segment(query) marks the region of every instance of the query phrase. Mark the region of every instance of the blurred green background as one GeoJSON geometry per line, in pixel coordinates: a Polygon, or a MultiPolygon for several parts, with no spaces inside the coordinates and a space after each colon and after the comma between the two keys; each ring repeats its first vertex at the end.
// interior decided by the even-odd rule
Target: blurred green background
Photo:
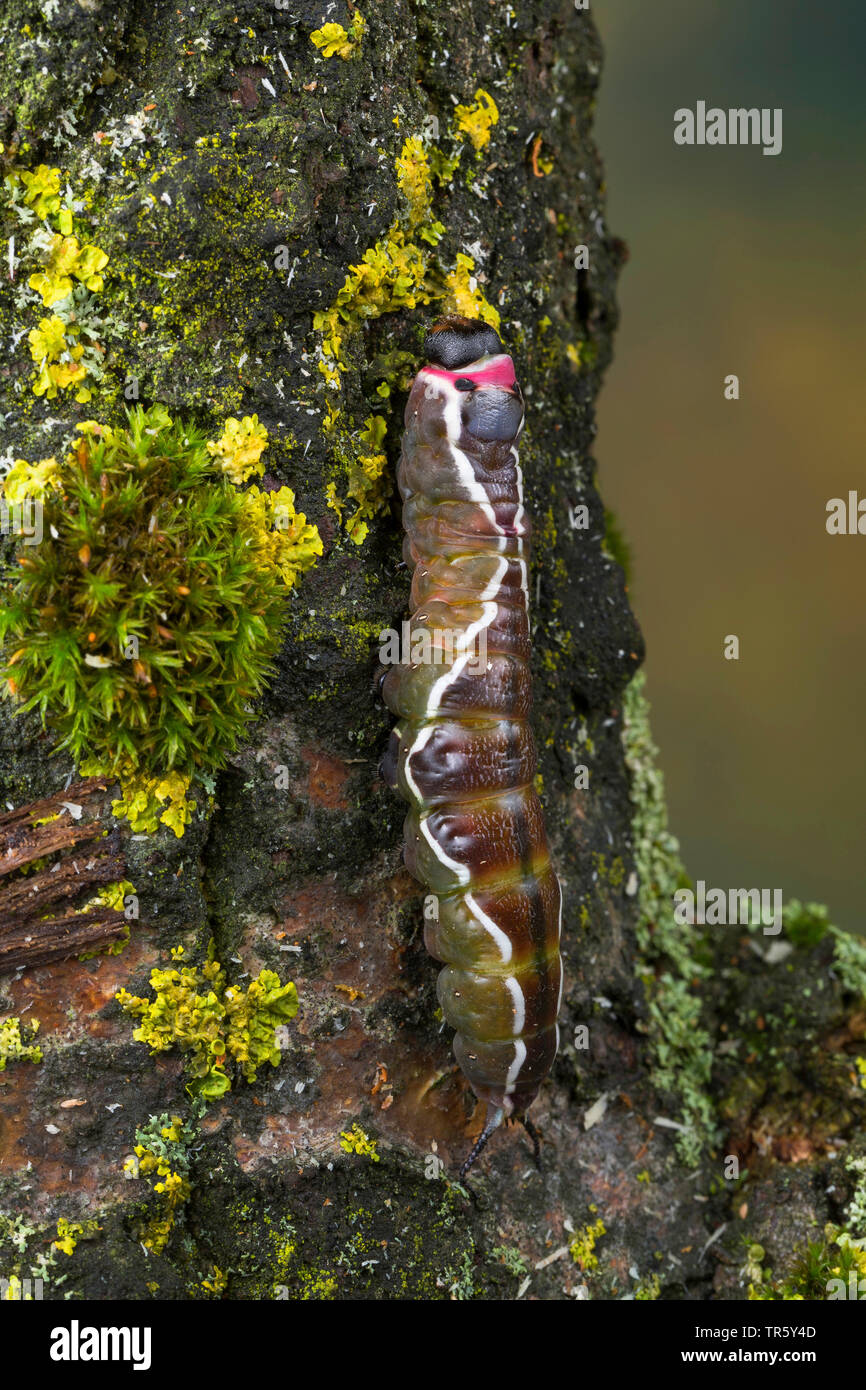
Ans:
{"type": "Polygon", "coordinates": [[[825,529],[827,500],[857,488],[866,497],[864,395],[864,200],[866,5],[837,0],[684,0],[592,0],[606,55],[597,115],[597,137],[607,175],[609,229],[628,243],[631,255],[620,282],[621,319],[614,360],[602,392],[596,453],[604,502],[616,512],[634,553],[632,599],[647,639],[649,687],[671,814],[690,874],[716,887],[781,887],[785,895],[826,902],[838,924],[866,932],[861,910],[866,789],[866,585],[866,536],[829,537],[825,529]],[[701,100],[717,106],[783,107],[785,144],[778,158],[764,157],[759,147],[676,147],[673,111],[701,100]],[[740,401],[725,401],[722,380],[731,372],[740,377],[740,401]],[[723,639],[732,632],[740,638],[740,661],[723,659],[723,639]]]}

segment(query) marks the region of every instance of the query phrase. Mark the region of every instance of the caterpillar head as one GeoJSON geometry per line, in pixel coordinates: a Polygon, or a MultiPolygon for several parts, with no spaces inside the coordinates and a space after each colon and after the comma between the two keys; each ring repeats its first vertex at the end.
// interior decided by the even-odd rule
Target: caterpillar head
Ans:
{"type": "Polygon", "coordinates": [[[447,315],[437,320],[426,334],[425,349],[430,366],[436,371],[448,373],[453,387],[462,396],[460,409],[461,429],[481,442],[511,441],[516,438],[522,426],[524,411],[523,396],[515,379],[512,361],[505,353],[498,335],[488,323],[456,315],[447,315]]]}
{"type": "Polygon", "coordinates": [[[493,328],[484,321],[453,314],[438,318],[425,335],[424,349],[428,361],[449,371],[456,371],[475,363],[482,357],[500,355],[503,351],[501,340],[493,328]]]}

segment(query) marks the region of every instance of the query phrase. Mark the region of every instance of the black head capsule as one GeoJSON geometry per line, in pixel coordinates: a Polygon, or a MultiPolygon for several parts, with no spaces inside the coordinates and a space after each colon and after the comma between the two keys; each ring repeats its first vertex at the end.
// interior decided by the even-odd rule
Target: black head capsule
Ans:
{"type": "Polygon", "coordinates": [[[424,349],[428,362],[450,371],[458,371],[483,357],[501,354],[504,350],[499,336],[491,326],[483,321],[454,314],[444,316],[436,320],[425,336],[424,349]]]}

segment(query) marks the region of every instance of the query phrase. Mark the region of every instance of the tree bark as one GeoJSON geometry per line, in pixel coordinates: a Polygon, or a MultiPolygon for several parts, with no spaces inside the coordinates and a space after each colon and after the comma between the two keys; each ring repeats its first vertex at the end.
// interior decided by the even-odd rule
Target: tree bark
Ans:
{"type": "MultiPolygon", "coordinates": [[[[606,229],[602,170],[590,133],[602,55],[590,15],[567,0],[449,5],[402,0],[365,8],[366,30],[351,55],[326,57],[309,36],[329,21],[352,26],[352,7],[316,0],[196,7],[10,2],[5,20],[2,98],[6,148],[20,164],[61,166],[109,262],[103,294],[105,373],[85,405],[34,398],[25,329],[36,323],[34,305],[6,296],[1,331],[16,346],[1,372],[7,449],[31,460],[61,449],[77,417],[117,421],[124,398],[162,404],[218,433],[226,416],[256,413],[269,431],[269,480],[291,486],[326,549],[292,596],[290,631],[257,721],[180,840],[167,829],[125,841],[126,871],[141,904],[124,953],[50,964],[0,979],[0,1014],[39,1019],[43,1061],[13,1060],[0,1078],[0,1192],[4,1212],[27,1223],[26,1248],[0,1247],[10,1270],[46,1269],[47,1298],[325,1298],[670,1297],[743,1296],[740,1237],[748,1231],[791,1264],[813,1214],[834,1215],[818,1192],[833,1133],[850,1131],[863,1107],[855,1086],[816,1143],[807,1105],[802,1110],[808,1153],[755,1138],[779,1088],[775,1061],[749,1063],[760,1082],[746,1100],[714,1054],[772,967],[724,946],[712,975],[710,947],[695,929],[672,926],[669,894],[681,874],[645,722],[641,638],[628,602],[622,547],[595,488],[594,401],[611,354],[615,283],[625,249],[606,229]],[[499,1131],[474,1174],[475,1203],[453,1181],[483,1122],[437,1015],[436,971],[422,944],[422,893],[400,864],[403,809],[377,776],[390,722],[373,689],[378,630],[399,625],[409,601],[397,507],[375,509],[359,546],[325,501],[373,412],[383,416],[392,478],[407,384],[427,319],[448,302],[442,287],[459,254],[469,255],[528,397],[522,460],[536,533],[532,578],[536,731],[545,814],[565,898],[562,1048],[533,1113],[543,1137],[539,1168],[521,1130],[499,1131]],[[209,1105],[188,1148],[189,1188],[161,1253],[141,1246],[142,1225],[165,1209],[145,1179],[125,1180],[123,1161],[156,1115],[191,1115],[182,1056],[151,1056],[113,997],[121,987],[146,995],[149,971],[181,943],[200,958],[209,940],[235,983],[267,967],[297,984],[301,1011],[281,1037],[282,1061],[209,1105]],[[464,137],[455,173],[433,183],[432,214],[444,227],[417,299],[346,326],[339,386],[328,385],[315,316],[335,303],[351,267],[406,217],[394,162],[413,135],[452,155],[455,102],[470,106],[479,88],[493,96],[500,115],[482,151],[464,137]],[[721,1172],[728,1152],[766,1169],[751,1200],[721,1172]],[[50,1245],[59,1219],[98,1222],[66,1256],[50,1245]],[[780,1229],[774,1183],[796,1186],[799,1215],[780,1229]],[[752,1200],[763,1210],[758,1229],[737,1211],[752,1200]]],[[[4,709],[2,793],[12,807],[59,793],[72,769],[34,719],[4,709]]],[[[836,978],[828,943],[795,952],[784,985],[794,1009],[818,950],[827,987],[809,1044],[824,1057],[857,1049],[856,1005],[836,978]]],[[[791,1129],[788,1101],[772,1134],[791,1129]]],[[[853,1184],[838,1172],[837,1205],[853,1184]]]]}

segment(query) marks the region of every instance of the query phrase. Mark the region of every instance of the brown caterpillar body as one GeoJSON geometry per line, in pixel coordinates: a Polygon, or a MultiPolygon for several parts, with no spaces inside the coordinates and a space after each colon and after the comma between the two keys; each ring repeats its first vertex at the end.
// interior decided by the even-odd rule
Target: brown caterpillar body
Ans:
{"type": "Polygon", "coordinates": [[[531,527],[523,507],[523,483],[516,445],[524,419],[523,398],[497,334],[485,323],[452,316],[437,323],[426,338],[429,363],[418,372],[409,396],[398,482],[404,505],[404,558],[413,567],[410,649],[434,653],[434,658],[392,666],[382,681],[383,699],[400,721],[393,731],[382,772],[411,805],[405,824],[405,863],[438,898],[438,920],[425,925],[426,948],[444,964],[437,990],[445,1018],[455,1030],[454,1054],[475,1093],[489,1107],[483,1136],[463,1167],[464,1173],[502,1118],[525,1115],[550,1069],[557,1051],[561,975],[560,948],[561,889],[550,860],[541,807],[535,791],[536,751],[527,720],[531,703],[528,550],[531,527]]]}

